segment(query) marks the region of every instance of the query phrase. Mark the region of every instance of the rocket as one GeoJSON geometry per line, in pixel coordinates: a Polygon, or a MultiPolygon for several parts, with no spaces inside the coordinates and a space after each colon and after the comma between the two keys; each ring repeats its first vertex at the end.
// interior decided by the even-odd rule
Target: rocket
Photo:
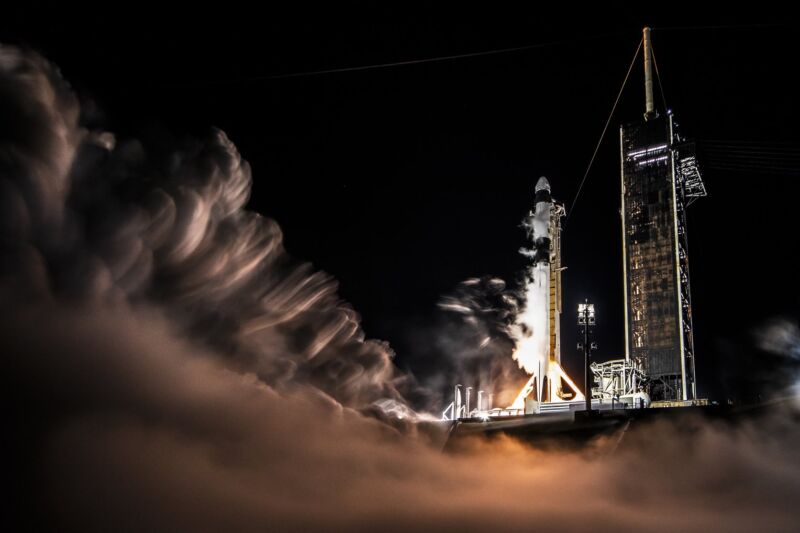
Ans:
{"type": "Polygon", "coordinates": [[[528,269],[526,284],[526,308],[518,319],[524,326],[514,357],[522,367],[532,376],[524,396],[518,397],[517,404],[523,402],[526,395],[534,392],[534,399],[538,402],[542,402],[544,389],[544,380],[548,373],[551,356],[549,306],[551,270],[551,216],[553,208],[550,185],[546,177],[540,177],[535,186],[534,208],[523,221],[523,225],[531,242],[531,247],[520,250],[522,254],[531,259],[532,263],[528,269]]]}
{"type": "Polygon", "coordinates": [[[540,177],[535,186],[535,207],[529,222],[530,237],[532,241],[532,256],[533,264],[530,270],[530,279],[527,292],[529,311],[526,318],[533,337],[529,345],[532,350],[535,368],[534,375],[538,377],[536,381],[536,401],[543,401],[544,380],[548,373],[550,358],[550,324],[549,315],[551,238],[550,233],[550,219],[552,208],[551,186],[545,177],[540,177]]]}
{"type": "Polygon", "coordinates": [[[525,402],[529,398],[536,403],[566,401],[563,395],[562,381],[566,381],[575,392],[575,397],[583,397],[560,366],[560,334],[561,290],[560,220],[565,214],[564,206],[552,199],[550,183],[545,177],[540,177],[534,188],[534,208],[523,221],[530,243],[530,248],[523,248],[520,252],[532,261],[528,268],[525,292],[526,307],[517,320],[523,325],[514,355],[519,364],[531,377],[511,407],[517,409],[527,409],[525,402]]]}

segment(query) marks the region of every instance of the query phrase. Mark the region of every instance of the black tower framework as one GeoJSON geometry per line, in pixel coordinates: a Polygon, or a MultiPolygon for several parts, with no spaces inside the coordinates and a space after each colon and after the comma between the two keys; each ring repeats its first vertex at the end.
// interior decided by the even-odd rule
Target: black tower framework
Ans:
{"type": "Polygon", "coordinates": [[[653,401],[684,401],[696,398],[695,366],[686,217],[686,207],[696,199],[707,195],[696,162],[693,144],[687,142],[678,134],[672,113],[659,117],[653,106],[649,30],[645,28],[644,46],[647,108],[644,121],[622,126],[620,132],[623,247],[625,310],[626,359],[640,361],[649,377],[649,393],[653,401]]]}

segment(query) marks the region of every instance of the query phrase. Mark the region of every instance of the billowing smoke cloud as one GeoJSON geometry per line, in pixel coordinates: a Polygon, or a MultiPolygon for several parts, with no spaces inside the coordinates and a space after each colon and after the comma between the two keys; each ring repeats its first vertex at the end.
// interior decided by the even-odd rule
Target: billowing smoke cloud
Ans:
{"type": "Polygon", "coordinates": [[[757,338],[762,358],[758,366],[759,370],[750,369],[750,374],[756,373],[761,382],[756,384],[759,390],[766,391],[769,399],[780,398],[780,394],[787,394],[797,402],[800,397],[800,326],[795,322],[784,318],[774,320],[758,331],[757,338]],[[764,361],[764,357],[769,357],[770,361],[764,361]]]}
{"type": "Polygon", "coordinates": [[[775,407],[775,417],[733,427],[691,422],[681,427],[657,425],[624,437],[598,441],[584,453],[534,450],[504,438],[467,443],[460,454],[441,455],[437,433],[399,418],[405,378],[392,367],[389,347],[364,339],[354,312],[336,298],[334,281],[284,254],[278,225],[244,209],[251,173],[222,132],[156,157],[140,144],[81,129],[79,104],[55,69],[37,55],[0,47],[0,109],[5,129],[0,141],[3,264],[0,292],[5,313],[0,328],[4,405],[5,481],[13,493],[2,516],[14,529],[76,531],[452,530],[467,531],[547,529],[689,531],[797,531],[800,465],[794,445],[800,436],[796,414],[775,407]]]}
{"type": "MultiPolygon", "coordinates": [[[[531,260],[531,264],[526,270],[524,292],[524,308],[518,317],[515,338],[517,342],[513,357],[528,374],[537,376],[537,399],[542,397],[543,379],[547,374],[550,357],[554,355],[550,353],[550,320],[546,311],[549,307],[551,269],[549,261],[541,262],[545,258],[550,259],[550,232],[551,206],[550,202],[537,202],[535,212],[523,219],[522,226],[533,245],[532,249],[521,248],[520,253],[531,260]]],[[[542,177],[536,185],[537,196],[540,190],[549,192],[550,188],[546,178],[542,177]]],[[[523,398],[519,397],[515,402],[518,409],[523,398]]]]}
{"type": "Polygon", "coordinates": [[[737,404],[749,404],[784,400],[788,397],[800,398],[800,330],[796,318],[782,317],[769,320],[752,329],[740,332],[732,339],[719,339],[717,349],[718,355],[715,370],[719,375],[722,398],[727,401],[737,404]]]}
{"type": "MultiPolygon", "coordinates": [[[[218,357],[176,337],[157,313],[45,307],[4,322],[0,334],[7,364],[3,380],[18,383],[15,428],[37,433],[36,450],[14,449],[13,462],[36,480],[25,496],[39,511],[25,518],[35,527],[45,518],[61,530],[101,531],[342,530],[577,530],[593,526],[600,530],[691,531],[752,531],[754,521],[768,531],[795,531],[798,523],[796,500],[800,492],[800,466],[795,449],[800,420],[776,409],[775,419],[757,420],[735,429],[691,420],[678,427],[666,423],[628,434],[619,447],[615,438],[598,442],[585,453],[533,450],[508,439],[468,443],[460,454],[442,455],[427,437],[402,436],[379,421],[333,403],[307,385],[281,395],[252,374],[233,372],[221,365],[218,357]]],[[[21,436],[17,430],[8,437],[13,442],[21,436]]]]}
{"type": "Polygon", "coordinates": [[[432,337],[447,364],[442,366],[442,372],[449,380],[447,384],[451,387],[457,383],[473,388],[475,396],[480,389],[487,395],[487,407],[490,393],[495,406],[507,406],[527,378],[511,357],[515,344],[513,329],[520,305],[519,297],[512,290],[508,289],[504,280],[492,277],[468,279],[460,283],[453,293],[442,298],[438,305],[439,309],[446,313],[447,318],[438,324],[432,337]]]}
{"type": "Polygon", "coordinates": [[[3,210],[2,231],[6,267],[3,288],[18,300],[61,298],[112,305],[122,303],[155,303],[194,340],[216,348],[231,366],[254,373],[263,381],[276,387],[308,382],[344,405],[364,409],[379,401],[401,402],[402,377],[394,371],[391,351],[385,343],[364,339],[356,312],[338,299],[333,279],[290,257],[283,251],[281,230],[275,222],[244,209],[251,190],[251,170],[222,131],[215,131],[202,142],[189,142],[163,156],[149,152],[136,140],[115,144],[112,134],[91,132],[79,127],[79,103],[52,66],[39,57],[3,47],[1,54],[3,109],[10,125],[21,125],[3,140],[3,210]]]}

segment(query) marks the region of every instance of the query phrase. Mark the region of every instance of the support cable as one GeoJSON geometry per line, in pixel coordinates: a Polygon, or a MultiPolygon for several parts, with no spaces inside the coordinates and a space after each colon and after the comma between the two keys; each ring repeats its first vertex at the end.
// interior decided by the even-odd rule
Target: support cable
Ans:
{"type": "Polygon", "coordinates": [[[625,77],[602,132],[589,163],[584,174],[565,220],[564,224],[565,226],[572,214],[586,180],[594,162],[597,154],[601,145],[625,87],[642,46],[643,40],[640,40],[633,58],[629,66],[625,77]]]}
{"type": "Polygon", "coordinates": [[[650,50],[652,55],[659,87],[665,112],[669,109],[667,105],[664,91],[660,75],[656,58],[654,51],[654,48],[651,41],[650,50]]]}

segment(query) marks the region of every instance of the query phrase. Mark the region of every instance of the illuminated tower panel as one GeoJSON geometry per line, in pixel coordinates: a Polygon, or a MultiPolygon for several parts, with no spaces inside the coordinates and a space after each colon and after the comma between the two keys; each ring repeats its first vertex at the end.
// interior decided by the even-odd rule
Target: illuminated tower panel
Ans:
{"type": "Polygon", "coordinates": [[[621,130],[622,196],[625,284],[626,358],[641,360],[651,380],[650,392],[654,400],[684,400],[694,397],[694,380],[693,363],[687,364],[686,340],[691,338],[691,322],[687,320],[683,307],[688,307],[688,258],[684,269],[680,258],[686,257],[683,218],[684,208],[681,176],[676,174],[678,153],[674,146],[673,116],[669,114],[640,123],[623,126],[621,130]],[[686,277],[686,297],[681,277],[686,277]]]}

